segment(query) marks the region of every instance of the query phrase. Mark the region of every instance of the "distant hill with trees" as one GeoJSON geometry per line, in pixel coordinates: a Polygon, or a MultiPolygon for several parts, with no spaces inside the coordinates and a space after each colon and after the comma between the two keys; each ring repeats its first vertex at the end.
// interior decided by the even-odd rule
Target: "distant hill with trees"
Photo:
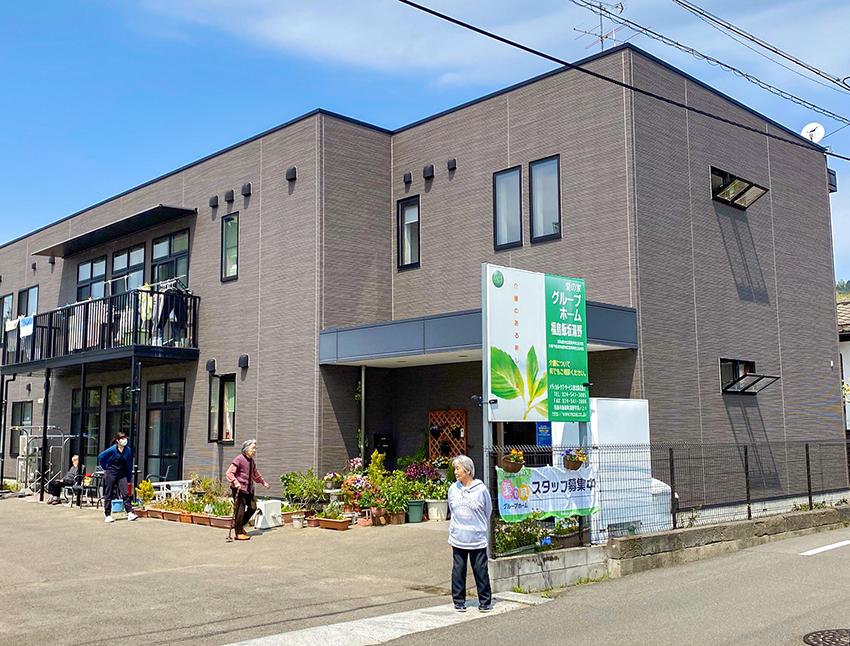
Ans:
{"type": "Polygon", "coordinates": [[[850,302],[850,280],[838,280],[836,283],[836,302],[850,302]]]}

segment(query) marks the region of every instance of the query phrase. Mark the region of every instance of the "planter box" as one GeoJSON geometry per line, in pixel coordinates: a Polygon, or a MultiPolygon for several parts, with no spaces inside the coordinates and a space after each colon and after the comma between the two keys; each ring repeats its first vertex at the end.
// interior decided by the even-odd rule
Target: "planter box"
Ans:
{"type": "Polygon", "coordinates": [[[315,517],[311,516],[306,519],[306,526],[309,527],[318,527],[319,525],[319,519],[315,517]]]}
{"type": "Polygon", "coordinates": [[[146,509],[147,517],[155,519],[163,519],[162,511],[158,509],[146,509]]]}
{"type": "Polygon", "coordinates": [[[148,518],[148,510],[144,508],[139,508],[137,509],[133,509],[133,513],[134,513],[140,518],[148,518]]]}
{"type": "Polygon", "coordinates": [[[446,521],[448,514],[448,500],[426,500],[427,508],[427,516],[430,521],[446,521]]]}
{"type": "Polygon", "coordinates": [[[192,524],[200,525],[205,526],[210,526],[210,516],[206,514],[201,514],[191,513],[191,520],[192,524]]]}
{"type": "Polygon", "coordinates": [[[178,511],[162,510],[162,518],[169,521],[178,522],[181,520],[181,512],[178,511]]]}
{"type": "Polygon", "coordinates": [[[193,522],[192,514],[185,512],[179,512],[179,522],[188,524],[192,524],[193,522]]]}
{"type": "Polygon", "coordinates": [[[230,529],[233,527],[233,517],[229,517],[209,516],[210,526],[219,528],[230,529]]]}
{"type": "Polygon", "coordinates": [[[348,529],[350,525],[349,519],[338,519],[318,518],[317,520],[320,527],[339,531],[343,531],[348,529]]]}
{"type": "Polygon", "coordinates": [[[405,519],[406,513],[404,511],[396,513],[389,513],[389,525],[401,525],[405,523],[405,519]]]}

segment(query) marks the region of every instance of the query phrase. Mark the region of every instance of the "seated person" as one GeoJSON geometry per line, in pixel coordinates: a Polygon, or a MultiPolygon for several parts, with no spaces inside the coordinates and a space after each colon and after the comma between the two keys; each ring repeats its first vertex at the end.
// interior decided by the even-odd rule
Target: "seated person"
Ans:
{"type": "Polygon", "coordinates": [[[47,504],[61,504],[60,495],[63,487],[73,487],[78,484],[76,481],[78,476],[79,466],[79,460],[78,455],[73,455],[71,459],[72,465],[65,475],[61,480],[57,480],[47,483],[47,490],[52,496],[47,504]]]}

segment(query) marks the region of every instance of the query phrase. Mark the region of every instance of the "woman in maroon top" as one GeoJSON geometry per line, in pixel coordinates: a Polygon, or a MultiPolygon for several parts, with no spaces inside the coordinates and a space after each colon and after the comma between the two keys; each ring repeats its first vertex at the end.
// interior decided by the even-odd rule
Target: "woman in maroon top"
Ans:
{"type": "Polygon", "coordinates": [[[252,439],[243,443],[241,453],[234,458],[226,473],[226,478],[230,483],[234,498],[236,540],[249,540],[250,536],[246,534],[244,528],[256,508],[254,501],[254,482],[259,483],[267,488],[271,486],[264,478],[256,467],[254,460],[257,448],[256,440],[252,439]]]}

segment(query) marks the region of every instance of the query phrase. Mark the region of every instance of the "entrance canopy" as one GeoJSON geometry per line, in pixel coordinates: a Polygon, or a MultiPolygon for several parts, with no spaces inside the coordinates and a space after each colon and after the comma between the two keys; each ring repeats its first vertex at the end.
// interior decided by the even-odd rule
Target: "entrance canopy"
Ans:
{"type": "MultiPolygon", "coordinates": [[[[399,368],[423,365],[454,363],[481,360],[482,319],[481,310],[469,310],[353,327],[323,330],[320,335],[320,365],[339,365],[399,368]]],[[[588,301],[587,305],[588,351],[598,351],[637,348],[637,322],[636,309],[588,301]]]]}

